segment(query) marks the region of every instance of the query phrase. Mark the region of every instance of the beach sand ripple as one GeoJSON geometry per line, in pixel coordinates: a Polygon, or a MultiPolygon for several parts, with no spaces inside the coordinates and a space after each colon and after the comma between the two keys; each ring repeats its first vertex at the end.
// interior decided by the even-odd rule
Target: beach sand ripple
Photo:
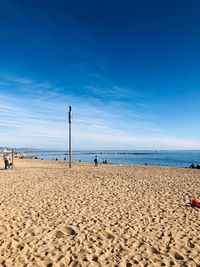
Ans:
{"type": "Polygon", "coordinates": [[[11,172],[0,172],[0,266],[49,266],[122,266],[126,267],[135,266],[200,266],[200,210],[185,206],[192,197],[200,198],[200,170],[153,167],[139,167],[102,165],[97,168],[89,164],[76,164],[72,169],[68,169],[66,163],[28,160],[17,160],[15,170],[11,172]]]}

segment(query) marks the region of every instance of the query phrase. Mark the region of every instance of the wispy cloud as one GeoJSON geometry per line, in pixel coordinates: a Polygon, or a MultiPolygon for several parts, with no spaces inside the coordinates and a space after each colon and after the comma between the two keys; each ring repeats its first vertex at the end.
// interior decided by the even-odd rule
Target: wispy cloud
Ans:
{"type": "Polygon", "coordinates": [[[16,83],[22,85],[29,85],[34,83],[34,81],[32,80],[21,77],[11,75],[7,74],[4,74],[3,77],[4,80],[10,83],[16,83]]]}
{"type": "Polygon", "coordinates": [[[137,97],[141,96],[142,95],[137,93],[135,89],[131,88],[128,89],[113,85],[113,86],[106,88],[104,87],[102,88],[94,86],[87,85],[85,87],[90,91],[88,92],[93,93],[99,96],[106,96],[114,98],[119,98],[123,99],[124,98],[137,97]]]}
{"type": "Polygon", "coordinates": [[[58,93],[62,91],[62,88],[55,85],[49,82],[44,81],[40,82],[30,79],[18,76],[11,75],[7,74],[4,74],[0,76],[1,79],[0,84],[5,85],[8,87],[14,88],[18,90],[19,93],[33,95],[37,96],[37,98],[42,96],[51,97],[55,97],[59,95],[58,93]]]}
{"type": "MultiPolygon", "coordinates": [[[[44,148],[63,149],[67,148],[67,111],[69,103],[73,108],[73,145],[74,149],[157,149],[195,149],[200,148],[200,140],[181,139],[171,136],[161,130],[157,123],[157,117],[151,111],[150,106],[140,101],[140,98],[132,104],[119,98],[117,99],[111,98],[105,105],[105,101],[97,96],[98,92],[89,96],[87,94],[77,95],[64,92],[61,87],[49,82],[16,77],[5,80],[10,86],[10,88],[16,88],[13,94],[11,89],[9,94],[1,89],[0,108],[1,117],[0,122],[0,134],[1,146],[40,147],[44,148]]],[[[120,88],[114,86],[108,91],[103,93],[104,89],[100,90],[102,93],[113,95],[115,91],[118,96],[125,94],[126,89],[120,88]]]]}

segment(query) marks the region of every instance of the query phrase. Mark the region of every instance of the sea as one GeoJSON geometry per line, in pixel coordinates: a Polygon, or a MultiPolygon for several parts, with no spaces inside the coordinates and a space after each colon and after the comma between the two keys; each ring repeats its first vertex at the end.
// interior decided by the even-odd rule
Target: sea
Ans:
{"type": "MultiPolygon", "coordinates": [[[[200,150],[169,150],[171,151],[165,150],[104,150],[87,150],[85,151],[72,151],[72,161],[85,162],[93,162],[96,155],[98,159],[98,162],[101,163],[105,160],[110,164],[115,164],[138,165],[163,166],[181,167],[179,168],[188,167],[193,163],[195,165],[200,163],[200,150]]],[[[48,160],[68,160],[69,155],[67,151],[44,151],[38,150],[40,151],[23,151],[29,154],[33,158],[48,160]]]]}

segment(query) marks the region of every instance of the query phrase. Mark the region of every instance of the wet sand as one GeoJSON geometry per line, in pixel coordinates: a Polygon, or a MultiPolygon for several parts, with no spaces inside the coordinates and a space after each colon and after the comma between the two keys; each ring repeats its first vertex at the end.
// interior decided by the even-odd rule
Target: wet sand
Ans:
{"type": "Polygon", "coordinates": [[[108,266],[200,266],[200,210],[184,206],[194,197],[200,199],[200,170],[143,166],[141,167],[102,165],[98,167],[88,164],[77,164],[69,170],[66,162],[59,162],[35,160],[21,160],[17,159],[14,171],[4,172],[0,170],[0,266],[108,266]]]}

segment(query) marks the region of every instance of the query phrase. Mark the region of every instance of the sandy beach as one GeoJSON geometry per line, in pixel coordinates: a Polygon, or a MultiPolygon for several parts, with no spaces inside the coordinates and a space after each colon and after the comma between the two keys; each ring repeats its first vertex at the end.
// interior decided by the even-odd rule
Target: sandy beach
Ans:
{"type": "MultiPolygon", "coordinates": [[[[145,166],[141,167],[102,165],[98,167],[88,164],[76,164],[69,170],[66,162],[59,162],[35,160],[16,159],[15,170],[6,172],[0,170],[0,266],[77,266],[162,266],[200,266],[200,210],[184,206],[193,198],[200,198],[200,171],[196,170],[145,166]]],[[[0,168],[4,168],[2,162],[0,168]]]]}

